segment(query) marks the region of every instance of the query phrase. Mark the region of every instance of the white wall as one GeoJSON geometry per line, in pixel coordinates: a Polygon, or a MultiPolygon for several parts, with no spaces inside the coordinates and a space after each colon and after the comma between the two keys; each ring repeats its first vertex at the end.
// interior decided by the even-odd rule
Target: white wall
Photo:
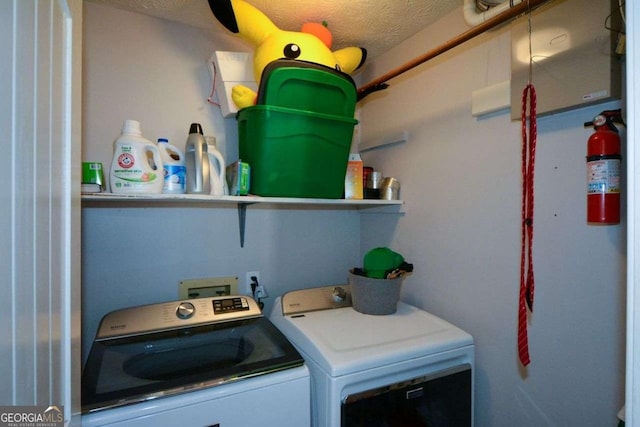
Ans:
{"type": "MultiPolygon", "coordinates": [[[[399,130],[409,130],[409,142],[363,153],[365,163],[401,180],[401,195],[406,203],[406,213],[395,225],[382,215],[362,216],[362,248],[389,244],[414,263],[416,271],[403,285],[403,298],[454,323],[473,334],[476,344],[476,426],[600,426],[616,424],[616,414],[624,402],[624,314],[625,226],[587,226],[585,220],[585,144],[592,131],[582,125],[603,109],[618,107],[616,102],[539,119],[535,185],[534,259],[536,278],[536,298],[529,326],[531,365],[524,371],[517,360],[516,337],[520,255],[521,159],[520,123],[511,121],[507,111],[477,120],[471,116],[471,91],[509,79],[510,33],[505,27],[463,45],[391,82],[390,90],[366,98],[361,113],[363,142],[399,130]]],[[[467,30],[459,10],[367,65],[364,83],[467,30]]]]}
{"type": "MultiPolygon", "coordinates": [[[[219,208],[198,206],[189,207],[153,208],[85,207],[82,218],[83,340],[85,358],[101,317],[110,311],[123,307],[178,299],[178,282],[182,279],[227,276],[238,276],[242,287],[246,271],[260,271],[262,282],[271,296],[265,300],[265,311],[269,312],[274,298],[287,290],[346,282],[347,269],[357,265],[360,258],[359,213],[350,211],[277,209],[249,206],[247,211],[245,248],[240,248],[236,206],[219,208]]],[[[131,118],[141,120],[143,133],[151,139],[164,136],[183,147],[191,121],[201,122],[206,132],[225,142],[227,159],[237,155],[236,119],[223,119],[218,109],[205,101],[211,88],[206,62],[213,50],[237,50],[244,47],[234,38],[215,40],[202,31],[182,25],[85,2],[84,7],[85,37],[83,159],[103,162],[107,171],[113,154],[112,142],[119,133],[124,119],[131,118]]]]}
{"type": "MultiPolygon", "coordinates": [[[[133,119],[141,122],[143,135],[154,142],[160,137],[167,137],[171,143],[184,147],[191,122],[201,122],[205,135],[214,135],[222,146],[226,146],[226,129],[230,138],[236,137],[235,121],[223,119],[218,108],[206,102],[212,86],[206,61],[214,50],[245,50],[239,39],[230,36],[218,41],[202,30],[101,5],[85,2],[84,9],[87,19],[84,28],[85,41],[83,78],[84,82],[83,161],[102,161],[107,171],[113,156],[113,141],[120,133],[124,119],[133,119]]],[[[228,158],[237,157],[237,152],[230,151],[228,158]]]]}

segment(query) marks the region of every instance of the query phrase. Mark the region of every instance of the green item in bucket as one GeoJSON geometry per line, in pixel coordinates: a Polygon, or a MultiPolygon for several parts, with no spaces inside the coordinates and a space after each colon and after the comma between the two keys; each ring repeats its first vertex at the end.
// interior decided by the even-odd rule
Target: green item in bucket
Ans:
{"type": "Polygon", "coordinates": [[[363,265],[366,276],[372,278],[384,279],[387,271],[396,269],[405,261],[401,254],[397,253],[386,247],[379,247],[371,250],[364,256],[364,263],[363,265]]]}

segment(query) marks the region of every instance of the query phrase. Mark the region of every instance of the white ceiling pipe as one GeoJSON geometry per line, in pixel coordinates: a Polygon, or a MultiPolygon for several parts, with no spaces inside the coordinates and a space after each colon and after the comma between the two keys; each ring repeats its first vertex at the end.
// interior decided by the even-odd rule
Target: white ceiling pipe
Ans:
{"type": "Polygon", "coordinates": [[[491,8],[485,12],[478,12],[476,8],[476,0],[464,0],[463,9],[464,18],[468,25],[473,27],[482,23],[515,5],[523,2],[525,0],[513,0],[511,1],[507,0],[496,6],[491,8]]]}

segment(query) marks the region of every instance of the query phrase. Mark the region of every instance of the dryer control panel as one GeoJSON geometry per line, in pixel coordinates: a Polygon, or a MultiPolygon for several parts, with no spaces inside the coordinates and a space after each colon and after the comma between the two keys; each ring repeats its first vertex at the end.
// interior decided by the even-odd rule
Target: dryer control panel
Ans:
{"type": "Polygon", "coordinates": [[[352,305],[350,286],[346,284],[298,290],[289,292],[282,296],[282,305],[283,315],[291,315],[314,311],[347,307],[351,307],[352,305]]]}

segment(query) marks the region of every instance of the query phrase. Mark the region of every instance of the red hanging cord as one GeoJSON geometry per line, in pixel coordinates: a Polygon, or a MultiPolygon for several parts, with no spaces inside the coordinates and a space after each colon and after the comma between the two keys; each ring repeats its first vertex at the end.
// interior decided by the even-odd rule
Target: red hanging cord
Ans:
{"type": "Polygon", "coordinates": [[[534,284],[533,255],[532,257],[533,239],[534,195],[534,178],[537,132],[536,109],[536,95],[534,86],[530,83],[524,89],[522,99],[522,179],[523,183],[522,200],[521,244],[520,285],[518,312],[518,354],[522,365],[527,366],[530,362],[528,346],[527,319],[527,306],[530,311],[533,311],[534,284]],[[529,99],[529,125],[527,133],[527,99],[529,99]]]}

